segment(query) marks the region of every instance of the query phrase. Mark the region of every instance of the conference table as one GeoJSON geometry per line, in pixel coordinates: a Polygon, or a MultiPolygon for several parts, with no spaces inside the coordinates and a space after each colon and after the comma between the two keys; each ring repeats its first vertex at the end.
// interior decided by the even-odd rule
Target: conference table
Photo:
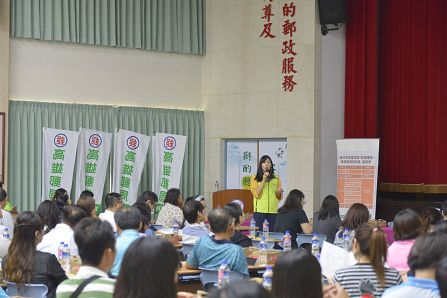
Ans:
{"type": "MultiPolygon", "coordinates": [[[[201,269],[190,269],[186,268],[186,261],[181,262],[182,265],[177,272],[179,280],[177,287],[177,291],[183,291],[192,293],[196,293],[199,290],[203,290],[202,285],[200,280],[197,276],[201,273],[201,269]],[[189,279],[184,279],[187,277],[192,277],[189,279]]],[[[258,271],[262,271],[266,269],[267,265],[248,265],[248,270],[251,278],[257,275],[258,271]]],[[[272,264],[268,266],[273,266],[272,264]]]]}

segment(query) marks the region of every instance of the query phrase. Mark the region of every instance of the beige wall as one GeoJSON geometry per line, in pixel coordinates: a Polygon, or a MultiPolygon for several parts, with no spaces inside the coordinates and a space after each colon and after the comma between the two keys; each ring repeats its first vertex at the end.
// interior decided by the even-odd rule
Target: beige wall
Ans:
{"type": "Polygon", "coordinates": [[[205,105],[206,140],[205,157],[205,193],[210,198],[215,180],[219,180],[223,186],[223,153],[222,140],[226,138],[273,138],[286,137],[288,141],[288,164],[287,177],[289,189],[298,188],[304,192],[307,198],[306,210],[309,216],[319,203],[319,184],[320,116],[320,89],[319,85],[320,63],[320,37],[315,0],[306,0],[294,1],[297,11],[295,18],[298,30],[294,40],[298,54],[295,59],[298,72],[295,77],[298,84],[291,94],[281,90],[281,64],[282,58],[281,49],[282,41],[280,27],[282,23],[282,6],[286,1],[272,1],[275,15],[273,20],[274,30],[278,37],[272,40],[258,38],[263,28],[262,11],[263,5],[269,2],[250,0],[208,0],[207,5],[207,54],[203,63],[202,80],[202,94],[205,105]]]}
{"type": "Polygon", "coordinates": [[[195,55],[183,55],[131,49],[127,49],[82,45],[69,43],[37,41],[25,39],[11,39],[10,98],[44,101],[95,104],[120,105],[188,109],[202,109],[203,105],[201,98],[201,68],[203,56],[195,55]]]}

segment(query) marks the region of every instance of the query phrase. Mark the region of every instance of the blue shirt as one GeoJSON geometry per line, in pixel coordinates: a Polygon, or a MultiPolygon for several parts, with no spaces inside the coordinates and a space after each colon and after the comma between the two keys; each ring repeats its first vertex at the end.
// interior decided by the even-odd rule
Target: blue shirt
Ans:
{"type": "Polygon", "coordinates": [[[413,297],[424,298],[439,298],[440,296],[438,285],[436,281],[432,279],[427,279],[411,277],[408,277],[408,281],[398,286],[393,287],[386,290],[382,297],[387,298],[413,297]]]}
{"type": "Polygon", "coordinates": [[[203,268],[207,269],[218,270],[221,261],[225,260],[227,263],[231,271],[236,271],[248,276],[248,265],[242,247],[225,240],[215,240],[212,236],[207,236],[199,239],[194,246],[192,253],[188,255],[187,263],[192,266],[198,268],[203,268]]]}
{"type": "Polygon", "coordinates": [[[120,269],[122,261],[122,260],[127,249],[133,241],[137,240],[140,236],[139,232],[137,230],[129,229],[130,230],[126,230],[122,231],[121,235],[117,238],[116,243],[116,255],[114,263],[110,272],[112,276],[118,276],[120,269]]]}

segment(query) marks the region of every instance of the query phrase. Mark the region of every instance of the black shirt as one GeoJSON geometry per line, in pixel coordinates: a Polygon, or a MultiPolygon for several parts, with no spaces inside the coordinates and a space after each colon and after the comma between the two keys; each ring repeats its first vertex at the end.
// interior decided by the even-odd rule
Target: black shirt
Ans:
{"type": "Polygon", "coordinates": [[[250,238],[249,238],[241,232],[239,230],[235,230],[235,232],[232,238],[231,237],[231,242],[235,244],[239,245],[243,247],[248,247],[252,246],[252,242],[250,238]]]}
{"type": "Polygon", "coordinates": [[[274,231],[275,232],[285,233],[288,230],[291,235],[292,247],[297,248],[296,239],[296,233],[303,233],[301,226],[301,224],[310,222],[309,221],[303,209],[298,209],[290,211],[286,212],[278,211],[275,222],[274,231]]]}
{"type": "MultiPolygon", "coordinates": [[[[67,277],[64,271],[54,255],[45,252],[35,251],[34,256],[33,263],[33,270],[32,277],[30,283],[33,284],[44,284],[48,286],[48,291],[47,298],[54,298],[57,286],[63,281],[68,278],[67,277]]],[[[3,257],[2,265],[3,273],[5,273],[5,267],[8,256],[3,257]]]]}

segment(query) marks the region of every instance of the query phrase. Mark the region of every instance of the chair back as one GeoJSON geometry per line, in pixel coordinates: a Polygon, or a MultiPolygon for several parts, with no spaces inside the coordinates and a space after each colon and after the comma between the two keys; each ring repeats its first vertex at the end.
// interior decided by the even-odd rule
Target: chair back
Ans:
{"type": "Polygon", "coordinates": [[[45,284],[25,284],[21,285],[19,289],[16,283],[6,281],[7,289],[6,288],[6,293],[10,296],[20,296],[24,297],[43,298],[47,298],[48,288],[45,284]]]}
{"type": "MultiPolygon", "coordinates": [[[[258,240],[252,239],[252,243],[253,247],[255,247],[259,249],[260,247],[260,242],[262,241],[258,240]]],[[[274,245],[274,242],[267,241],[267,249],[273,249],[274,245]]]]}
{"type": "Polygon", "coordinates": [[[187,244],[183,243],[182,248],[181,250],[185,258],[187,258],[190,253],[192,252],[194,245],[195,244],[187,244]]]}
{"type": "MultiPolygon", "coordinates": [[[[218,278],[218,270],[200,268],[201,272],[199,276],[201,282],[204,289],[208,289],[213,286],[217,286],[218,278]]],[[[242,273],[234,271],[230,271],[229,274],[229,278],[230,282],[236,281],[244,279],[244,275],[242,273]]]]}
{"type": "MultiPolygon", "coordinates": [[[[314,235],[314,234],[297,234],[296,243],[297,241],[297,246],[300,247],[304,244],[310,244],[312,243],[312,239],[314,235]]],[[[318,236],[319,240],[319,247],[321,248],[324,242],[327,238],[328,237],[324,234],[316,234],[318,236]]]]}

